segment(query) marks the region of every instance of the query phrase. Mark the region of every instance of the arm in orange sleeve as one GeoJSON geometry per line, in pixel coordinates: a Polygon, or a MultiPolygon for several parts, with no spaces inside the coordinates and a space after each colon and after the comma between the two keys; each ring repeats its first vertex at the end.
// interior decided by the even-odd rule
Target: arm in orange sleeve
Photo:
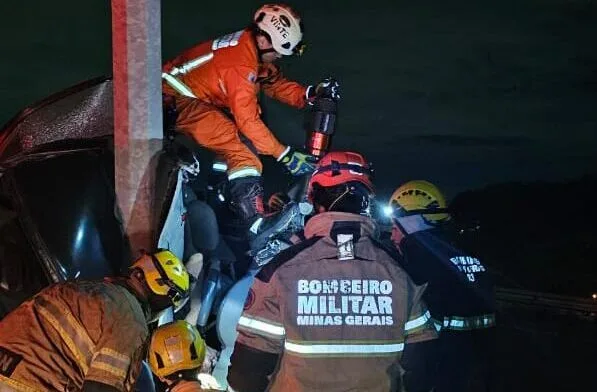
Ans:
{"type": "Polygon", "coordinates": [[[277,159],[284,152],[285,146],[281,144],[260,118],[258,106],[257,93],[257,87],[255,83],[255,71],[249,67],[237,67],[227,69],[222,72],[223,83],[229,100],[229,104],[236,123],[240,130],[254,145],[261,154],[270,155],[277,159]]]}
{"type": "Polygon", "coordinates": [[[270,97],[293,107],[301,109],[306,105],[306,92],[307,88],[296,82],[286,79],[282,74],[278,67],[272,64],[263,65],[266,76],[261,82],[262,90],[270,97]]]}

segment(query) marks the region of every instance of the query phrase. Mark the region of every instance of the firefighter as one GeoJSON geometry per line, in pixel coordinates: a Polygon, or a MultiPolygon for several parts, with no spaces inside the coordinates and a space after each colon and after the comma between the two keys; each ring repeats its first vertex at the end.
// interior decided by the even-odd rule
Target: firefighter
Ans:
{"type": "Polygon", "coordinates": [[[426,181],[417,180],[408,182],[396,189],[390,200],[390,206],[393,212],[392,242],[403,255],[403,267],[417,284],[428,284],[423,298],[428,306],[437,329],[440,333],[438,342],[439,348],[439,366],[436,391],[483,391],[491,389],[491,376],[495,327],[495,311],[494,288],[485,266],[476,258],[458,248],[451,238],[451,219],[444,196],[436,186],[426,181]]]}
{"type": "Polygon", "coordinates": [[[148,324],[158,318],[160,313],[171,306],[179,308],[189,296],[189,276],[184,266],[176,256],[167,250],[160,250],[153,254],[144,254],[132,264],[127,277],[119,278],[107,278],[102,281],[69,281],[55,284],[45,289],[7,315],[0,323],[0,391],[131,391],[139,372],[141,362],[145,356],[145,345],[149,335],[148,324]]]}
{"type": "Polygon", "coordinates": [[[305,87],[284,77],[274,62],[283,56],[300,55],[304,49],[302,20],[289,6],[277,4],[267,4],[258,9],[250,26],[244,29],[194,46],[163,66],[163,92],[165,96],[165,105],[170,105],[176,113],[176,130],[188,135],[197,143],[213,151],[226,161],[228,177],[230,181],[231,205],[250,229],[250,236],[265,234],[277,231],[276,224],[283,220],[281,216],[266,216],[263,209],[262,164],[256,153],[271,156],[284,165],[292,175],[302,175],[313,170],[312,157],[279,142],[261,119],[258,94],[261,89],[269,96],[296,108],[302,108],[318,94],[339,98],[338,83],[329,78],[314,86],[305,87]],[[248,139],[253,149],[241,140],[241,134],[248,139]]]}
{"type": "Polygon", "coordinates": [[[306,223],[303,241],[282,252],[259,272],[248,295],[238,327],[239,335],[232,358],[228,381],[235,391],[341,391],[397,391],[406,386],[409,391],[431,390],[433,375],[426,366],[436,334],[422,297],[425,286],[416,286],[396,261],[397,253],[392,247],[385,247],[378,239],[378,228],[368,214],[373,191],[371,167],[360,154],[351,152],[331,152],[321,159],[309,183],[308,197],[314,205],[315,213],[306,223]]]}
{"type": "Polygon", "coordinates": [[[205,391],[209,389],[202,388],[200,371],[206,355],[206,344],[195,327],[183,320],[179,320],[161,326],[153,332],[148,349],[148,362],[152,371],[156,377],[167,386],[167,392],[186,392],[205,391]]]}

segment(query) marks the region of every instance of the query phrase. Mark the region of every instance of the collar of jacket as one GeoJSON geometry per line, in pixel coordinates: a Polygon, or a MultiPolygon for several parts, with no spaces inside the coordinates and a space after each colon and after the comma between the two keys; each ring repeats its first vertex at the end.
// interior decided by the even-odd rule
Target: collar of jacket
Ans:
{"type": "Polygon", "coordinates": [[[341,212],[325,212],[316,215],[309,219],[305,226],[304,231],[305,237],[308,239],[315,236],[328,237],[330,236],[332,228],[336,222],[353,222],[359,224],[361,237],[371,236],[375,238],[379,238],[379,230],[377,224],[369,217],[356,214],[341,212]]]}
{"type": "Polygon", "coordinates": [[[377,225],[374,220],[368,217],[356,214],[340,212],[325,212],[314,216],[306,223],[304,231],[305,237],[308,239],[315,237],[323,237],[322,241],[328,245],[318,249],[317,259],[322,259],[333,258],[337,257],[337,248],[336,239],[332,237],[332,230],[335,224],[341,223],[344,224],[354,223],[359,229],[359,237],[355,242],[355,255],[357,259],[376,260],[377,256],[376,250],[372,247],[367,246],[363,247],[356,245],[360,242],[365,241],[370,237],[377,239],[379,238],[379,230],[377,225]]]}
{"type": "Polygon", "coordinates": [[[141,298],[139,296],[136,292],[131,286],[130,279],[126,277],[108,277],[103,279],[104,281],[121,286],[126,289],[129,293],[135,297],[139,303],[145,315],[145,319],[149,322],[152,315],[151,308],[147,299],[141,298]]]}

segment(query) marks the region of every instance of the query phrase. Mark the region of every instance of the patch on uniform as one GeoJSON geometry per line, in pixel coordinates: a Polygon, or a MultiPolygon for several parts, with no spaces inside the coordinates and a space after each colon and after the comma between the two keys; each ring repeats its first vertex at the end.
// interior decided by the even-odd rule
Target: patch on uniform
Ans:
{"type": "Polygon", "coordinates": [[[352,234],[338,234],[336,244],[337,242],[338,258],[340,260],[351,260],[355,258],[354,253],[354,238],[352,234]]]}
{"type": "Polygon", "coordinates": [[[12,352],[0,346],[0,375],[7,377],[10,377],[15,369],[22,359],[22,356],[12,352]]]}
{"type": "Polygon", "coordinates": [[[251,72],[248,74],[248,78],[249,82],[254,83],[256,82],[257,78],[255,73],[253,72],[251,72]]]}
{"type": "Polygon", "coordinates": [[[255,295],[253,289],[250,289],[247,296],[243,309],[243,310],[247,310],[251,308],[253,305],[255,301],[255,295]]]}

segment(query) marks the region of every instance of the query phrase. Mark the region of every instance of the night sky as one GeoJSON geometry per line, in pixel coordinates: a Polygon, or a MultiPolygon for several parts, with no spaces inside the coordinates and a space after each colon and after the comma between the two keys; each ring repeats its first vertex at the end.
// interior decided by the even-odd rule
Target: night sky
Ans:
{"type": "MultiPolygon", "coordinates": [[[[314,83],[322,76],[333,75],[341,81],[343,92],[339,128],[334,148],[353,148],[362,152],[375,164],[380,197],[387,197],[394,187],[409,179],[427,179],[438,184],[449,196],[491,183],[516,180],[563,180],[597,172],[597,3],[593,0],[501,0],[483,1],[463,0],[373,1],[324,0],[291,2],[304,17],[308,47],[304,57],[284,60],[285,74],[305,83],[314,83]]],[[[24,107],[52,93],[92,77],[111,74],[111,40],[110,5],[108,0],[32,0],[25,2],[1,1],[1,13],[0,124],[24,107]]],[[[194,43],[243,28],[260,2],[254,1],[163,1],[163,57],[168,58],[194,43]]],[[[304,141],[301,113],[268,101],[265,105],[270,126],[283,142],[299,145],[304,141]]]]}

